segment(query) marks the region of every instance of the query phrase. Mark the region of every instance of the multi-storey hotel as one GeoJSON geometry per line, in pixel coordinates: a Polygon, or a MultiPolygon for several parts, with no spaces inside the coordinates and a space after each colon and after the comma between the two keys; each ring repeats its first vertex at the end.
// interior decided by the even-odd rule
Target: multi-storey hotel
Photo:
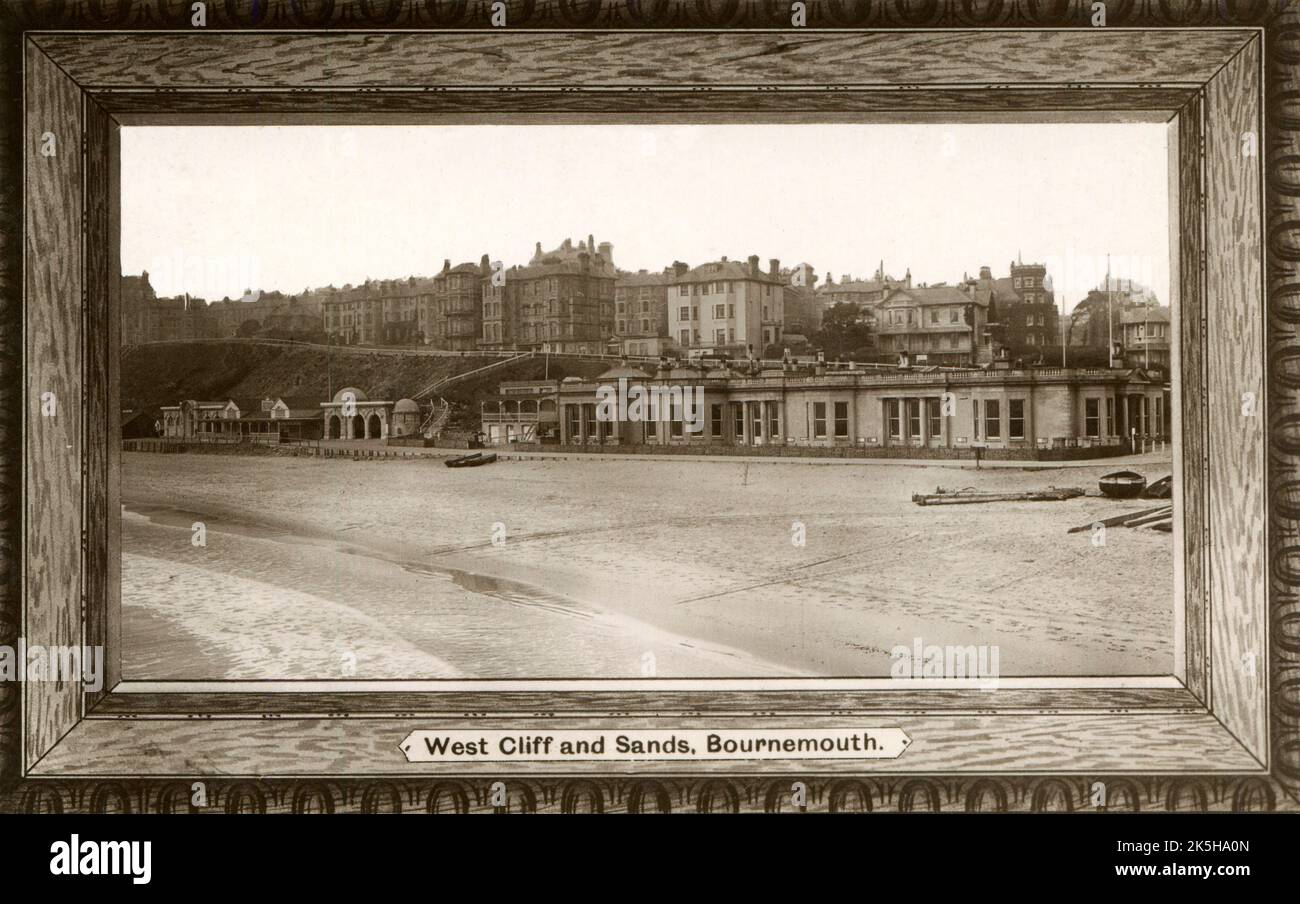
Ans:
{"type": "Polygon", "coordinates": [[[628,356],[661,356],[674,349],[668,331],[668,285],[677,270],[668,267],[663,273],[651,273],[645,270],[620,275],[616,280],[614,293],[616,347],[608,350],[628,356]]]}
{"type": "Polygon", "coordinates": [[[918,362],[942,365],[969,365],[986,362],[992,358],[985,327],[988,317],[988,300],[977,292],[973,282],[961,287],[903,287],[891,289],[876,310],[876,329],[879,336],[878,347],[885,356],[906,353],[918,362]]]}
{"type": "Polygon", "coordinates": [[[683,351],[734,356],[761,355],[766,347],[780,343],[784,327],[784,282],[777,259],[771,259],[767,273],[760,269],[758,256],[753,255],[744,263],[723,259],[690,269],[679,263],[667,282],[668,334],[683,351]]]}
{"type": "Polygon", "coordinates": [[[539,242],[529,265],[510,267],[501,281],[488,280],[481,288],[482,318],[481,347],[490,349],[505,348],[585,354],[602,353],[615,328],[614,301],[616,273],[612,259],[613,249],[611,243],[596,244],[591,237],[575,246],[569,238],[553,251],[543,251],[539,242]]]}

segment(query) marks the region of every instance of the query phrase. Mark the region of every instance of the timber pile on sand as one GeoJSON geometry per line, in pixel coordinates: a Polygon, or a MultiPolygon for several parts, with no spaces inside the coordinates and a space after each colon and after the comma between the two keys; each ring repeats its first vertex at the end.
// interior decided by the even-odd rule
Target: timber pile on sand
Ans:
{"type": "Polygon", "coordinates": [[[918,505],[949,505],[1003,502],[1030,501],[1061,501],[1076,498],[1084,495],[1084,490],[1077,488],[1060,488],[1050,487],[1044,490],[1016,492],[980,492],[968,487],[958,490],[947,490],[937,486],[935,494],[912,494],[912,501],[918,505]]]}
{"type": "Polygon", "coordinates": [[[1134,512],[1130,512],[1102,520],[1076,526],[1069,529],[1066,533],[1077,533],[1094,529],[1098,525],[1108,527],[1146,528],[1164,532],[1172,532],[1173,504],[1167,504],[1134,512]]]}

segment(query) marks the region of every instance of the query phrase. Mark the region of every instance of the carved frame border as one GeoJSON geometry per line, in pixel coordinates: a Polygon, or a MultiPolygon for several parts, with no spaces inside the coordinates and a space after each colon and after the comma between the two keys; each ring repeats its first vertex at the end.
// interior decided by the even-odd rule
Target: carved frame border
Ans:
{"type": "MultiPolygon", "coordinates": [[[[1108,26],[1138,28],[1251,26],[1263,29],[1264,105],[1264,242],[1267,258],[1267,470],[1269,561],[1270,774],[1253,776],[1169,775],[1106,776],[1112,809],[1173,810],[1260,810],[1300,808],[1300,566],[1300,397],[1300,170],[1300,13],[1282,2],[1229,3],[1132,0],[1108,6],[1108,26]]],[[[501,776],[519,791],[517,808],[526,811],[781,810],[793,780],[808,781],[810,810],[1074,810],[1087,808],[1091,779],[1074,775],[996,776],[524,776],[501,776]]],[[[0,365],[0,642],[13,643],[22,626],[23,582],[22,518],[23,394],[23,128],[20,98],[5,96],[0,108],[0,365]]],[[[212,806],[229,811],[491,811],[482,781],[460,778],[205,778],[212,806]]],[[[0,811],[181,811],[189,809],[189,782],[164,778],[21,778],[21,692],[0,683],[0,811]]],[[[488,2],[419,0],[212,0],[209,29],[487,29],[488,2]]],[[[861,29],[1086,28],[1092,4],[1078,0],[903,0],[818,3],[808,2],[809,27],[861,29]]],[[[779,2],[669,2],[537,2],[508,2],[510,29],[788,29],[789,6],[779,2]]],[[[0,68],[8,85],[21,83],[23,32],[36,29],[113,30],[188,29],[189,3],[176,0],[35,0],[0,13],[0,68]]]]}

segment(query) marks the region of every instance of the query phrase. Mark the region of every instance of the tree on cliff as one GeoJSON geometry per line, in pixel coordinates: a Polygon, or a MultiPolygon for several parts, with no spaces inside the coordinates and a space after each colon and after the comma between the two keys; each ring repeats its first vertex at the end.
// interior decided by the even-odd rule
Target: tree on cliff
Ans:
{"type": "Polygon", "coordinates": [[[861,320],[861,312],[855,303],[838,303],[824,313],[821,328],[812,338],[812,344],[823,351],[827,359],[869,358],[875,353],[871,328],[861,320]]]}

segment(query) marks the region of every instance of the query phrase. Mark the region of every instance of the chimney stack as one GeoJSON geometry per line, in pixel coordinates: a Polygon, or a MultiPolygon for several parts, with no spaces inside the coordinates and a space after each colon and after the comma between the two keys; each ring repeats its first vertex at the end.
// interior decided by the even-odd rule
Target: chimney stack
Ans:
{"type": "Polygon", "coordinates": [[[675,276],[680,277],[685,275],[689,271],[689,267],[686,263],[678,261],[674,261],[672,268],[675,276]]]}
{"type": "Polygon", "coordinates": [[[603,258],[605,262],[612,265],[613,263],[613,248],[612,243],[605,241],[607,242],[601,242],[598,248],[599,255],[603,258]]]}
{"type": "Polygon", "coordinates": [[[779,267],[780,263],[779,259],[774,258],[769,260],[769,275],[775,278],[779,277],[779,267]]]}
{"type": "Polygon", "coordinates": [[[987,266],[981,266],[979,273],[980,279],[992,279],[991,268],[987,266]]]}
{"type": "Polygon", "coordinates": [[[480,263],[480,267],[482,274],[486,276],[490,273],[491,269],[490,257],[486,253],[481,256],[480,263]]]}
{"type": "Polygon", "coordinates": [[[444,259],[444,264],[442,270],[443,273],[447,273],[451,268],[450,259],[444,259]]]}
{"type": "Polygon", "coordinates": [[[750,255],[748,259],[749,268],[751,276],[759,276],[759,257],[756,255],[750,255]]]}

